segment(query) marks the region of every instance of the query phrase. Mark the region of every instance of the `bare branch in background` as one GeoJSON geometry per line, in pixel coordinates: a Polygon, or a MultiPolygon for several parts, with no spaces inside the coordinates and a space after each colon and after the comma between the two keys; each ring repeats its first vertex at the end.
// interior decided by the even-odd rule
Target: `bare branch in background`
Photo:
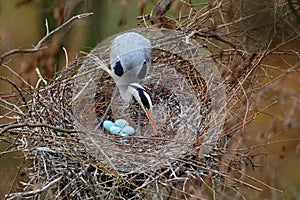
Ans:
{"type": "Polygon", "coordinates": [[[155,5],[152,10],[150,15],[150,19],[153,24],[162,24],[164,21],[164,16],[171,6],[171,4],[175,1],[173,0],[159,0],[155,5]]]}
{"type": "Polygon", "coordinates": [[[14,49],[10,51],[3,53],[0,58],[0,65],[2,65],[2,64],[7,57],[17,54],[24,53],[34,53],[36,52],[44,49],[48,47],[42,47],[42,44],[50,37],[64,28],[75,20],[85,18],[93,14],[94,13],[84,13],[82,14],[81,14],[74,16],[60,26],[48,33],[48,29],[47,22],[46,20],[46,27],[47,33],[33,48],[23,49],[14,49]]]}

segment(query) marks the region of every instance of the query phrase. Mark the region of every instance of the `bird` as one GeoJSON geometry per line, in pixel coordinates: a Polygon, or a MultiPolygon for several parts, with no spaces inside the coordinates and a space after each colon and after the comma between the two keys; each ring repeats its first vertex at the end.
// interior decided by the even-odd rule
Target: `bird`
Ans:
{"type": "MultiPolygon", "coordinates": [[[[104,70],[108,72],[113,79],[116,85],[119,90],[121,96],[125,103],[129,104],[132,99],[135,99],[143,110],[148,118],[154,132],[157,134],[157,128],[150,112],[152,108],[153,104],[151,96],[145,89],[144,87],[139,84],[141,80],[145,78],[148,72],[151,65],[151,53],[152,47],[150,41],[146,38],[140,34],[135,32],[127,32],[116,36],[112,42],[110,53],[110,67],[104,67],[104,70]]],[[[116,94],[116,89],[113,94],[111,103],[116,94]]],[[[111,104],[110,104],[108,108],[109,109],[111,104]]]]}
{"type": "Polygon", "coordinates": [[[129,84],[134,83],[140,83],[141,80],[145,78],[149,70],[151,63],[151,49],[152,49],[150,41],[143,36],[137,33],[133,32],[128,32],[120,35],[115,38],[112,43],[110,53],[110,64],[111,68],[112,76],[118,88],[123,99],[128,104],[131,98],[127,90],[129,84]]]}

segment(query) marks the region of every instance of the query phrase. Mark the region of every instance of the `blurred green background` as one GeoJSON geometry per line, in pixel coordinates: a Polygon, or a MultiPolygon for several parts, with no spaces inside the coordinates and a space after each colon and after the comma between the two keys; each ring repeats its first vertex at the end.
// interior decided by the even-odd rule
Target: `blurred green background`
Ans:
{"type": "MultiPolygon", "coordinates": [[[[0,5],[0,30],[1,40],[0,44],[1,54],[15,48],[29,48],[36,44],[46,33],[45,19],[48,20],[50,30],[52,30],[68,18],[77,14],[87,12],[93,12],[93,15],[85,19],[79,20],[74,24],[58,34],[59,47],[65,47],[70,61],[94,48],[102,39],[128,29],[138,27],[136,18],[142,14],[143,0],[88,0],[84,1],[76,0],[71,1],[21,0],[1,0],[0,5]]],[[[273,187],[283,190],[283,193],[276,192],[263,185],[251,180],[247,181],[264,189],[262,193],[249,190],[248,199],[300,199],[300,175],[299,171],[300,161],[300,108],[300,75],[299,70],[290,74],[277,84],[271,86],[269,91],[264,94],[264,98],[256,97],[257,104],[262,108],[275,101],[275,104],[256,117],[243,131],[238,140],[243,140],[243,146],[237,148],[247,148],[260,155],[253,159],[261,166],[254,169],[247,169],[248,174],[273,187]]],[[[62,48],[55,48],[56,44],[49,41],[49,46],[53,46],[56,61],[49,58],[45,59],[43,54],[35,54],[36,60],[32,59],[32,54],[25,54],[13,56],[6,60],[10,67],[30,83],[34,84],[37,78],[34,68],[41,67],[41,71],[50,80],[57,71],[65,66],[65,60],[62,48]],[[55,69],[47,69],[48,63],[38,62],[43,59],[51,63],[55,63],[55,69]]],[[[5,155],[0,157],[0,199],[2,199],[9,189],[22,161],[18,159],[18,153],[5,155]]],[[[299,61],[297,57],[290,55],[274,55],[264,60],[263,65],[268,66],[277,66],[264,73],[276,76],[289,67],[288,63],[295,66],[299,61]]],[[[286,44],[284,48],[299,52],[299,38],[286,44]]],[[[5,68],[1,66],[0,71],[1,76],[9,77],[18,83],[18,79],[5,68]]],[[[149,13],[155,1],[148,1],[145,12],[149,13]]],[[[0,86],[0,93],[13,89],[4,84],[0,86]]],[[[8,146],[1,143],[0,153],[8,146]]]]}

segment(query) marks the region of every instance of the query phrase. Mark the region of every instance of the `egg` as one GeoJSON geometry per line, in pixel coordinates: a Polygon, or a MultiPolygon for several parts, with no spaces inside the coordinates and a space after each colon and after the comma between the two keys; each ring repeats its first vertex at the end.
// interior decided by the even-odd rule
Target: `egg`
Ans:
{"type": "Polygon", "coordinates": [[[105,130],[110,131],[110,133],[122,136],[129,136],[134,134],[135,130],[133,127],[129,126],[129,124],[126,120],[122,119],[119,119],[115,121],[115,123],[109,120],[105,120],[103,123],[103,128],[104,126],[105,130]]]}
{"type": "Polygon", "coordinates": [[[129,124],[126,120],[122,119],[119,119],[115,121],[115,126],[117,126],[121,128],[122,128],[129,125],[129,124]]]}
{"type": "Polygon", "coordinates": [[[109,120],[105,120],[103,123],[103,126],[105,130],[110,131],[110,128],[116,125],[111,121],[109,120]]]}
{"type": "Polygon", "coordinates": [[[119,134],[121,132],[121,128],[116,126],[112,126],[109,131],[113,134],[119,134]]]}
{"type": "Polygon", "coordinates": [[[135,131],[133,127],[129,126],[124,126],[126,127],[122,128],[118,134],[118,135],[123,136],[128,136],[133,135],[135,131]]]}
{"type": "Polygon", "coordinates": [[[125,126],[122,130],[122,132],[126,133],[128,136],[133,135],[135,131],[133,127],[129,126],[125,126]]]}

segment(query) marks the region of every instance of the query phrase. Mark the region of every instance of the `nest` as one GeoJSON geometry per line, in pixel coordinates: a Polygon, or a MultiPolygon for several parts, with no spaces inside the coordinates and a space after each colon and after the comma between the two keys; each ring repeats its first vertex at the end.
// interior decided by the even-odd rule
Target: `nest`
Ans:
{"type": "MultiPolygon", "coordinates": [[[[162,29],[163,30],[134,30],[145,35],[152,40],[154,61],[147,77],[141,82],[152,95],[154,104],[153,115],[160,132],[155,136],[147,121],[146,116],[142,113],[141,131],[134,136],[126,138],[113,135],[103,130],[96,130],[97,125],[102,119],[111,100],[112,93],[115,85],[101,65],[109,65],[109,45],[112,38],[108,39],[96,47],[88,57],[91,57],[80,68],[75,79],[74,91],[72,103],[76,126],[90,134],[83,136],[84,143],[88,144],[94,153],[98,155],[99,159],[111,168],[123,171],[141,171],[156,170],[171,163],[179,157],[203,145],[203,138],[206,143],[213,143],[210,138],[217,134],[218,129],[209,132],[209,126],[213,126],[210,119],[217,116],[211,116],[213,109],[215,113],[222,112],[214,105],[212,109],[212,104],[216,104],[216,93],[210,94],[213,83],[206,74],[200,75],[206,69],[196,70],[198,65],[213,69],[213,63],[206,51],[202,52],[197,44],[185,43],[185,36],[179,33],[162,29]],[[113,159],[113,164],[108,162],[108,158],[113,159]]],[[[112,120],[125,119],[137,129],[139,105],[135,104],[127,106],[118,94],[112,103],[112,108],[105,117],[112,120]]]]}
{"type": "Polygon", "coordinates": [[[154,135],[145,116],[141,115],[141,131],[133,136],[124,137],[113,135],[105,131],[102,127],[94,129],[107,111],[106,119],[125,119],[136,128],[139,106],[134,103],[126,105],[118,94],[112,105],[111,109],[107,110],[115,84],[101,66],[109,64],[109,47],[112,37],[101,43],[88,56],[77,59],[64,70],[59,75],[51,84],[32,90],[32,101],[27,103],[29,110],[26,121],[19,121],[25,127],[12,129],[22,135],[22,144],[18,147],[24,150],[26,158],[31,158],[33,162],[28,169],[28,182],[24,188],[25,192],[8,194],[8,198],[21,197],[33,197],[40,198],[42,194],[49,198],[56,196],[63,197],[82,198],[119,199],[162,198],[166,197],[181,198],[191,195],[186,192],[188,183],[199,178],[203,179],[211,169],[219,169],[219,164],[216,149],[224,121],[224,107],[220,104],[225,98],[223,83],[217,74],[211,75],[216,66],[207,51],[202,48],[194,41],[186,42],[186,37],[179,32],[162,29],[152,31],[141,29],[134,30],[151,39],[153,50],[153,56],[152,66],[147,77],[141,84],[146,87],[153,96],[154,107],[152,112],[159,130],[158,135],[154,135]]]}

